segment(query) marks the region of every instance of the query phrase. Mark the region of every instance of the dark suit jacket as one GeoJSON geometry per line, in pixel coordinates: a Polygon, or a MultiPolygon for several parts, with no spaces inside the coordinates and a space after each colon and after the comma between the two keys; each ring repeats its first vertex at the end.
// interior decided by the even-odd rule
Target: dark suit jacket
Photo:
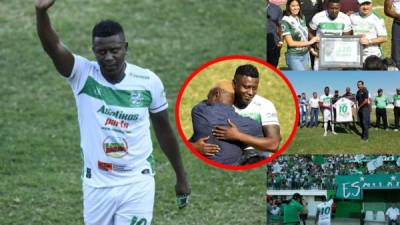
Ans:
{"type": "Polygon", "coordinates": [[[206,101],[203,101],[192,108],[192,120],[194,133],[190,140],[192,143],[203,137],[211,136],[207,142],[207,143],[216,144],[221,148],[220,152],[209,158],[217,162],[229,165],[238,165],[243,155],[243,149],[247,146],[240,142],[217,140],[212,134],[212,129],[216,126],[228,126],[228,119],[238,127],[241,132],[252,136],[263,137],[263,132],[261,124],[249,118],[243,117],[236,113],[233,107],[220,104],[207,105],[206,101]]]}

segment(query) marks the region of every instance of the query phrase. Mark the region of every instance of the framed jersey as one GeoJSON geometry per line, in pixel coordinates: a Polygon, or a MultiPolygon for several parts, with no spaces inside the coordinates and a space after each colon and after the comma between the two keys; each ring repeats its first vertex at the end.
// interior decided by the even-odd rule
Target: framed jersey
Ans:
{"type": "Polygon", "coordinates": [[[363,68],[363,63],[362,54],[363,48],[360,42],[360,36],[356,36],[346,35],[342,36],[332,35],[327,36],[323,34],[320,38],[319,61],[319,67],[327,69],[350,68],[363,68]]]}

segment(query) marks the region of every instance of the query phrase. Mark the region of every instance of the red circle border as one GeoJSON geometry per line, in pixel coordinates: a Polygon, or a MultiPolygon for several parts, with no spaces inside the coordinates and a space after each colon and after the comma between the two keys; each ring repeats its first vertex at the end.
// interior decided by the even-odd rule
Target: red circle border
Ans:
{"type": "Polygon", "coordinates": [[[186,80],[180,89],[178,94],[175,106],[175,120],[179,135],[185,144],[190,150],[194,154],[199,158],[207,163],[219,168],[230,170],[246,170],[256,168],[261,166],[273,160],[286,150],[286,149],[292,141],[297,131],[299,118],[299,113],[298,102],[295,90],[289,81],[283,73],[268,63],[261,59],[256,57],[240,55],[229,55],[215,58],[203,64],[192,72],[186,80]],[[238,166],[227,165],[220,163],[214,161],[207,158],[194,149],[187,139],[183,131],[181,124],[179,113],[181,100],[184,92],[192,79],[200,73],[204,69],[212,65],[222,61],[226,61],[229,60],[246,60],[255,62],[263,65],[267,67],[273,71],[281,77],[289,88],[291,92],[292,96],[294,100],[294,106],[296,110],[296,114],[292,130],[289,136],[284,145],[279,148],[274,154],[266,159],[253,164],[238,166]]]}

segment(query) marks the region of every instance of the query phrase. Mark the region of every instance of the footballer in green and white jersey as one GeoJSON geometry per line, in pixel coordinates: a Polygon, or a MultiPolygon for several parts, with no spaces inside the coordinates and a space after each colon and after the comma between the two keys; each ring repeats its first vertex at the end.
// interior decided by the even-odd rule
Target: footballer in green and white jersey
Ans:
{"type": "MultiPolygon", "coordinates": [[[[368,15],[363,16],[358,12],[350,16],[351,21],[354,35],[361,35],[365,36],[369,40],[379,37],[387,37],[387,31],[385,26],[384,19],[373,12],[368,15]]],[[[366,45],[363,49],[363,61],[370,55],[375,55],[379,57],[383,57],[383,52],[379,45],[366,45]]]]}
{"type": "Polygon", "coordinates": [[[279,125],[279,122],[276,109],[273,103],[270,101],[258,95],[255,95],[249,104],[245,108],[241,109],[237,108],[239,107],[234,106],[236,112],[240,115],[246,117],[248,117],[259,122],[262,126],[271,125],[279,125]]]}
{"type": "Polygon", "coordinates": [[[341,12],[339,12],[338,16],[334,19],[333,20],[329,17],[327,9],[314,15],[309,25],[311,29],[316,31],[317,36],[326,35],[341,35],[344,33],[350,32],[352,30],[351,26],[351,22],[349,16],[341,12]]]}
{"type": "MultiPolygon", "coordinates": [[[[235,112],[244,117],[247,117],[257,121],[258,122],[263,126],[272,125],[278,125],[279,127],[279,122],[276,109],[273,103],[270,101],[258,95],[255,95],[251,101],[245,108],[241,109],[233,105],[235,109],[235,112]]],[[[248,150],[254,149],[254,148],[250,146],[245,149],[248,150]]],[[[261,154],[267,156],[270,154],[265,152],[261,154]]]]}
{"type": "Polygon", "coordinates": [[[332,120],[332,116],[331,112],[332,108],[332,97],[334,97],[330,94],[326,95],[327,94],[322,94],[320,97],[319,101],[322,102],[322,106],[325,108],[322,110],[323,114],[324,122],[330,121],[332,120]]]}
{"type": "Polygon", "coordinates": [[[327,94],[323,94],[321,95],[320,96],[320,100],[318,101],[322,102],[323,106],[323,107],[327,107],[330,108],[332,104],[332,100],[333,96],[331,94],[325,95],[327,94]]]}
{"type": "Polygon", "coordinates": [[[320,225],[331,225],[331,215],[332,209],[333,199],[328,200],[330,201],[326,201],[321,203],[317,206],[318,214],[318,222],[315,224],[320,225]]]}
{"type": "Polygon", "coordinates": [[[160,79],[151,71],[131,64],[126,63],[125,76],[122,81],[116,84],[111,84],[103,77],[98,62],[92,62],[80,56],[74,55],[75,62],[71,75],[68,79],[73,91],[77,106],[84,166],[83,171],[83,183],[92,187],[111,187],[129,184],[135,182],[134,178],[142,173],[153,174],[152,145],[150,130],[149,112],[154,113],[164,110],[168,107],[163,86],[160,79]]]}

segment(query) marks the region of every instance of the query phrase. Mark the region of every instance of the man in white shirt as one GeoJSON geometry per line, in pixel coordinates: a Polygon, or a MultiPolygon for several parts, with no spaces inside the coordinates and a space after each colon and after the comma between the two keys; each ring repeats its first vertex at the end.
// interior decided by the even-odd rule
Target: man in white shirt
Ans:
{"type": "Polygon", "coordinates": [[[240,141],[251,147],[245,150],[245,157],[242,164],[254,163],[251,158],[257,159],[261,155],[265,156],[267,152],[276,152],[279,148],[281,138],[280,133],[280,126],[276,109],[273,103],[269,100],[257,95],[257,92],[259,80],[259,74],[257,68],[250,64],[246,64],[237,67],[232,83],[235,91],[235,97],[234,108],[237,113],[242,116],[251,118],[261,123],[265,137],[257,137],[248,135],[241,132],[240,131],[235,124],[231,123],[229,127],[221,127],[219,126],[214,129],[213,134],[218,139],[223,140],[240,141]]]}
{"type": "MultiPolygon", "coordinates": [[[[340,11],[341,5],[339,0],[328,0],[328,5],[327,10],[322,11],[314,15],[309,25],[310,36],[312,37],[316,35],[320,37],[320,36],[325,35],[334,35],[338,36],[345,35],[350,35],[352,30],[351,25],[350,17],[340,11]]],[[[316,61],[314,65],[314,70],[318,70],[318,60],[316,57],[316,61]]],[[[321,49],[325,46],[320,46],[321,49]]]]}
{"type": "Polygon", "coordinates": [[[190,190],[179,152],[178,144],[173,131],[169,122],[166,98],[163,85],[160,79],[151,71],[126,62],[125,57],[128,47],[122,27],[119,23],[109,20],[102,21],[95,25],[92,32],[92,49],[97,61],[90,61],[84,57],[72,54],[63,44],[51,26],[47,11],[54,4],[55,0],[37,0],[36,5],[37,30],[42,46],[53,62],[57,70],[70,84],[76,101],[81,138],[81,145],[83,160],[83,175],[82,173],[84,224],[89,225],[114,225],[151,224],[152,218],[155,191],[154,178],[154,161],[152,156],[153,144],[151,139],[150,124],[151,120],[158,140],[162,149],[173,166],[176,176],[176,190],[178,207],[182,208],[187,204],[187,200],[190,190]]]}
{"type": "Polygon", "coordinates": [[[312,98],[309,99],[310,113],[311,115],[310,124],[311,129],[313,126],[318,127],[318,123],[319,105],[319,100],[317,94],[317,92],[313,92],[313,94],[312,98]]]}
{"type": "Polygon", "coordinates": [[[388,208],[385,215],[389,225],[393,225],[393,224],[397,225],[399,224],[398,221],[400,217],[400,213],[398,208],[396,207],[396,203],[393,202],[390,208],[388,208]]]}
{"type": "Polygon", "coordinates": [[[372,0],[358,0],[359,6],[359,12],[355,13],[350,16],[353,31],[353,35],[361,35],[360,42],[363,46],[363,63],[367,57],[371,55],[375,55],[379,57],[383,58],[383,53],[380,47],[380,45],[386,42],[387,35],[387,31],[385,26],[384,19],[379,16],[373,12],[372,5],[372,0]]]}

